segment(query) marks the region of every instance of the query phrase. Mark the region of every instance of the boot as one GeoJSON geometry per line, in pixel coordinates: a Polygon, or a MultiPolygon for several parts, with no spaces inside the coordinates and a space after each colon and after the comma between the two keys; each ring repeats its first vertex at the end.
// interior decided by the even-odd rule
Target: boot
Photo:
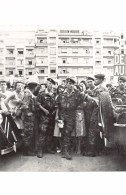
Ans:
{"type": "Polygon", "coordinates": [[[65,151],[64,156],[67,160],[72,160],[72,156],[69,154],[68,149],[69,148],[65,147],[65,151]]]}
{"type": "Polygon", "coordinates": [[[43,151],[41,146],[39,146],[38,149],[37,156],[38,158],[42,158],[43,156],[43,151]]]}
{"type": "Polygon", "coordinates": [[[65,151],[63,146],[62,145],[61,156],[63,158],[65,158],[65,151]]]}
{"type": "Polygon", "coordinates": [[[90,144],[88,147],[88,152],[86,152],[82,155],[89,157],[95,157],[96,156],[95,153],[95,145],[94,144],[90,144]]]}

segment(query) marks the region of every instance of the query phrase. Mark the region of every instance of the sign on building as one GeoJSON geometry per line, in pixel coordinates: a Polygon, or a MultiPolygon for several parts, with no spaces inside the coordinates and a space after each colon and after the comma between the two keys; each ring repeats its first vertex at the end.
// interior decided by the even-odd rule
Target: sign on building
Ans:
{"type": "Polygon", "coordinates": [[[126,54],[115,54],[114,57],[114,76],[126,76],[126,54]]]}

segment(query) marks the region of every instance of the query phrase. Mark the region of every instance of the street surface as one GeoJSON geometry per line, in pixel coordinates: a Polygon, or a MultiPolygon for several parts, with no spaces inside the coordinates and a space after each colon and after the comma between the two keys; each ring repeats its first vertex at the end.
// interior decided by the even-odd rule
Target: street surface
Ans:
{"type": "Polygon", "coordinates": [[[24,156],[19,153],[13,153],[0,157],[0,172],[72,172],[99,171],[126,171],[126,157],[122,157],[117,154],[117,152],[111,152],[110,154],[105,156],[89,157],[85,157],[80,155],[74,154],[73,155],[73,160],[70,161],[63,158],[61,158],[60,154],[54,154],[56,155],[50,154],[44,154],[43,158],[40,159],[35,156],[32,157],[24,156]]]}

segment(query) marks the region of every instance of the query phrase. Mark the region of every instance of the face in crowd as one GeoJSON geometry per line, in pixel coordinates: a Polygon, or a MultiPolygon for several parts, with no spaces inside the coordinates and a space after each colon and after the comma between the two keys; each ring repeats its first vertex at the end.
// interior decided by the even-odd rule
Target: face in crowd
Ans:
{"type": "Polygon", "coordinates": [[[57,88],[58,86],[57,85],[53,85],[52,87],[52,91],[53,93],[57,93],[57,88]]]}
{"type": "Polygon", "coordinates": [[[22,83],[18,82],[15,84],[15,88],[17,92],[21,92],[24,88],[24,85],[22,83]]]}
{"type": "Polygon", "coordinates": [[[46,86],[47,85],[44,84],[40,85],[40,90],[41,92],[45,92],[46,88],[46,86]]]}
{"type": "Polygon", "coordinates": [[[74,88],[74,84],[72,82],[68,81],[66,84],[66,88],[69,90],[73,90],[74,88]]]}
{"type": "Polygon", "coordinates": [[[50,92],[52,90],[53,84],[52,82],[48,81],[47,82],[47,88],[50,92]]]}
{"type": "Polygon", "coordinates": [[[1,89],[1,91],[6,91],[7,87],[7,86],[6,82],[2,82],[0,83],[1,89]]]}
{"type": "Polygon", "coordinates": [[[82,92],[86,90],[86,87],[84,83],[80,82],[79,87],[80,85],[81,91],[82,92]]]}
{"type": "Polygon", "coordinates": [[[124,88],[126,86],[126,82],[122,81],[124,80],[120,80],[119,79],[118,84],[120,88],[124,88]]]}
{"type": "Polygon", "coordinates": [[[87,80],[87,84],[89,88],[95,87],[94,86],[94,81],[92,80],[87,80]]]}
{"type": "Polygon", "coordinates": [[[59,94],[63,92],[64,92],[65,88],[64,86],[58,86],[57,90],[59,94]]]}
{"type": "Polygon", "coordinates": [[[96,86],[102,83],[103,83],[103,79],[99,78],[95,78],[94,82],[94,86],[95,84],[96,86]]]}

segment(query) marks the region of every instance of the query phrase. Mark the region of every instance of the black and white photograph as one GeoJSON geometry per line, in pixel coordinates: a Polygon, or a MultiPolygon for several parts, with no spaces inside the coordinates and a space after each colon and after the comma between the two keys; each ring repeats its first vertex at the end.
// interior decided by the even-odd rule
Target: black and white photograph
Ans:
{"type": "MultiPolygon", "coordinates": [[[[23,1],[10,0],[0,1],[1,8],[0,17],[0,173],[10,178],[9,173],[16,174],[17,179],[22,174],[27,177],[28,172],[33,178],[35,173],[42,175],[52,173],[62,173],[82,173],[91,173],[90,178],[95,173],[124,173],[126,170],[126,44],[125,3],[123,0],[119,1],[108,0],[104,1],[97,0],[93,1],[84,1],[80,0],[76,1],[60,1],[56,0],[52,1],[29,0],[23,1]]],[[[75,183],[70,179],[69,184],[75,183]]],[[[64,191],[64,186],[61,179],[62,186],[64,191]]],[[[88,184],[88,189],[92,186],[88,184]]],[[[49,183],[46,188],[50,187],[49,183]]]]}

